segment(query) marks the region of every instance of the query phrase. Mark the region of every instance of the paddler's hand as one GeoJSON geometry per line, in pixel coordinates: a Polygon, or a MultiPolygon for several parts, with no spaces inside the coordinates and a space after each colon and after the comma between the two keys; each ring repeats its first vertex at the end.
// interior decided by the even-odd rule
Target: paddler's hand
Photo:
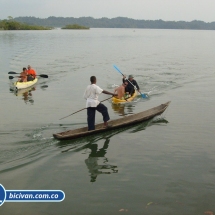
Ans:
{"type": "Polygon", "coordinates": [[[126,77],[127,76],[123,75],[123,79],[126,79],[126,77]]]}
{"type": "Polygon", "coordinates": [[[113,92],[113,96],[117,96],[116,97],[119,95],[114,93],[113,92]]]}

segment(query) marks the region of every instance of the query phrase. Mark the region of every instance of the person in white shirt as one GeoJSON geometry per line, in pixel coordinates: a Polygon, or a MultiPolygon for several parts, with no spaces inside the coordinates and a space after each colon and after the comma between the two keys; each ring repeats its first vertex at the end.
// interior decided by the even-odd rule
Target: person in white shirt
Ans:
{"type": "Polygon", "coordinates": [[[98,95],[102,93],[110,95],[117,96],[117,94],[106,91],[100,88],[100,87],[96,85],[96,81],[97,81],[95,76],[91,76],[90,78],[91,84],[87,86],[87,87],[84,94],[84,98],[86,99],[87,117],[88,127],[88,131],[95,130],[95,116],[96,110],[102,114],[103,115],[104,127],[107,128],[109,127],[107,121],[110,120],[107,107],[98,101],[98,95]]]}

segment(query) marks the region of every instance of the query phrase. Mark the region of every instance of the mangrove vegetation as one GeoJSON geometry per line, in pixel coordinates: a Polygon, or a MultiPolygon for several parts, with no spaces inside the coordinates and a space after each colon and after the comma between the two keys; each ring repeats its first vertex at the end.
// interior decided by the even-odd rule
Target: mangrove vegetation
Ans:
{"type": "Polygon", "coordinates": [[[74,29],[77,30],[75,29],[79,30],[78,29],[82,30],[86,30],[90,28],[83,26],[75,24],[71,25],[72,24],[68,25],[65,25],[67,26],[60,28],[63,29],[74,29]]]}
{"type": "Polygon", "coordinates": [[[53,29],[52,27],[48,27],[33,25],[29,25],[29,24],[16,21],[10,16],[9,15],[8,19],[0,20],[0,30],[49,30],[53,29]]]}

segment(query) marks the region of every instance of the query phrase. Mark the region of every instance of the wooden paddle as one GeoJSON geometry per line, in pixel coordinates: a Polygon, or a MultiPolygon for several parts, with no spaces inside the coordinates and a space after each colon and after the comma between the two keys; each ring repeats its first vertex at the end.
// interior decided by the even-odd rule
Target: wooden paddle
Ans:
{"type": "MultiPolygon", "coordinates": [[[[39,74],[41,75],[37,75],[35,76],[39,76],[43,78],[48,78],[48,75],[44,74],[39,74]]],[[[19,73],[18,73],[11,71],[7,73],[10,74],[21,74],[19,73]]],[[[13,76],[9,76],[9,77],[9,79],[13,79],[14,78],[10,78],[10,77],[14,77],[13,76]]]]}
{"type": "MultiPolygon", "coordinates": [[[[147,98],[148,96],[147,95],[142,93],[139,91],[138,91],[142,97],[143,98],[147,98]]],[[[120,74],[124,76],[115,64],[114,67],[120,74]]],[[[137,89],[137,87],[130,82],[129,79],[125,79],[135,88],[136,91],[137,89]]]]}
{"type": "MultiPolygon", "coordinates": [[[[73,113],[69,115],[59,119],[60,120],[66,118],[70,116],[83,110],[87,109],[88,108],[84,108],[80,110],[73,113]]],[[[104,100],[100,101],[102,102],[112,98],[111,96],[110,98],[108,98],[104,100]]]]}

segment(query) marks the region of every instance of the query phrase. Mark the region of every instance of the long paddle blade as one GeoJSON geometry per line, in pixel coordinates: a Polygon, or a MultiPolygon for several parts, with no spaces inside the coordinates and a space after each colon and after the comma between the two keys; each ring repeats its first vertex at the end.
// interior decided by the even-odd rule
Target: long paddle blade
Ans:
{"type": "MultiPolygon", "coordinates": [[[[124,76],[123,74],[115,64],[114,67],[120,74],[124,76]]],[[[142,97],[143,98],[147,98],[148,96],[144,94],[139,91],[138,91],[142,97]]],[[[133,85],[127,78],[126,80],[133,86],[134,86],[135,90],[137,89],[136,86],[133,85]]]]}
{"type": "Polygon", "coordinates": [[[44,78],[48,78],[48,75],[42,74],[38,75],[36,75],[44,78]]]}
{"type": "Polygon", "coordinates": [[[13,76],[9,76],[9,79],[13,79],[14,77],[13,76]]]}
{"type": "Polygon", "coordinates": [[[147,95],[140,92],[139,93],[141,94],[142,98],[148,98],[148,96],[147,95]]]}
{"type": "Polygon", "coordinates": [[[19,73],[18,73],[11,71],[7,73],[10,74],[21,74],[19,73]]]}

